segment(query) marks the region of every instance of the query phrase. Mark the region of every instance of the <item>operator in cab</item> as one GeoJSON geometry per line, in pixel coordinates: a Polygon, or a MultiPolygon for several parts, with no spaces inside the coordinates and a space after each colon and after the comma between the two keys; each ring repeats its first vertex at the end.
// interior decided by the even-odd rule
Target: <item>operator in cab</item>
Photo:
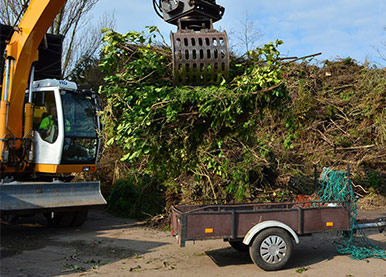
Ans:
{"type": "Polygon", "coordinates": [[[56,141],[58,134],[57,112],[57,111],[55,106],[51,106],[50,110],[49,108],[50,113],[49,115],[43,118],[39,127],[39,132],[43,139],[44,140],[50,143],[52,143],[56,141]]]}

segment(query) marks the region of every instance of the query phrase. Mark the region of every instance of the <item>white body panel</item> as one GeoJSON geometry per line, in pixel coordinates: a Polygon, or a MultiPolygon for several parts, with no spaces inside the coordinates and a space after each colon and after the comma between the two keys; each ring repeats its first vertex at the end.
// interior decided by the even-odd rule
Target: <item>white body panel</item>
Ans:
{"type": "Polygon", "coordinates": [[[35,148],[35,158],[34,163],[39,164],[50,164],[59,165],[61,160],[64,142],[64,130],[63,121],[64,123],[63,114],[62,103],[60,97],[59,87],[45,87],[43,88],[34,89],[34,92],[41,91],[54,91],[56,108],[57,108],[58,126],[58,135],[56,141],[52,143],[43,140],[38,132],[34,130],[35,148]]]}
{"type": "Polygon", "coordinates": [[[49,88],[47,87],[54,88],[59,88],[69,90],[77,90],[77,86],[76,83],[68,81],[63,80],[49,79],[43,79],[45,80],[34,81],[33,84],[33,91],[38,91],[39,88],[49,88]]]}

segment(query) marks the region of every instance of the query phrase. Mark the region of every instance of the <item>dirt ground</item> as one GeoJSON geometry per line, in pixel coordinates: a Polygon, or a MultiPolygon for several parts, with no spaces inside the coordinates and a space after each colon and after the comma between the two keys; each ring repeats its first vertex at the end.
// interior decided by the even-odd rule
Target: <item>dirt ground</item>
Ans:
{"type": "MultiPolygon", "coordinates": [[[[43,226],[43,217],[26,218],[12,224],[1,224],[1,267],[0,276],[7,276],[193,276],[332,276],[336,277],[369,276],[386,277],[386,261],[377,259],[356,261],[337,253],[331,241],[337,237],[337,233],[322,234],[301,238],[300,244],[295,246],[295,251],[285,269],[277,272],[266,272],[254,265],[247,253],[241,253],[234,250],[226,243],[221,240],[189,242],[185,248],[180,248],[174,238],[170,236],[170,232],[148,228],[143,223],[128,219],[117,218],[103,211],[91,211],[87,222],[81,228],[68,228],[56,229],[43,226]]],[[[374,231],[366,231],[371,241],[380,247],[386,250],[386,235],[374,231]]],[[[386,217],[386,210],[366,212],[363,216],[370,217],[386,217]]]]}

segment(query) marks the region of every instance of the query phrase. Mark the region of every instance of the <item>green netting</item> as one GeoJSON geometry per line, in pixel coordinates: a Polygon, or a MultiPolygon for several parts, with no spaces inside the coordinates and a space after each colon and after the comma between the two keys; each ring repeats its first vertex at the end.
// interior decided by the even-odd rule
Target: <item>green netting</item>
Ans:
{"type": "Polygon", "coordinates": [[[344,236],[335,242],[336,248],[339,253],[346,254],[350,254],[352,259],[359,260],[369,258],[375,258],[386,259],[386,251],[371,244],[371,243],[362,229],[355,229],[357,222],[357,210],[358,208],[355,200],[354,191],[346,172],[338,171],[334,171],[328,168],[324,168],[319,182],[320,188],[318,195],[321,201],[348,201],[350,204],[350,212],[352,221],[351,230],[344,233],[344,236]]]}

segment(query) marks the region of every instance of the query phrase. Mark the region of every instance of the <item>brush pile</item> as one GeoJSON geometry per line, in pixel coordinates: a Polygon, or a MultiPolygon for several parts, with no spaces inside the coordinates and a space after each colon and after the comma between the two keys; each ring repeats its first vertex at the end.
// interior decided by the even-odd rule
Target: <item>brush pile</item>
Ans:
{"type": "Polygon", "coordinates": [[[163,197],[162,208],[178,202],[199,202],[205,199],[213,201],[284,201],[295,194],[311,192],[313,188],[313,168],[315,164],[344,170],[349,163],[353,169],[354,182],[359,187],[364,181],[375,190],[382,192],[386,188],[382,175],[386,170],[386,70],[357,64],[352,58],[332,62],[326,61],[319,65],[311,64],[307,61],[285,62],[279,58],[277,47],[283,42],[277,41],[249,53],[247,60],[234,58],[231,64],[230,78],[218,85],[205,87],[175,86],[171,78],[172,74],[170,50],[166,47],[153,44],[157,28],[150,27],[149,34],[133,32],[123,35],[110,31],[106,32],[101,68],[107,75],[101,92],[107,103],[104,114],[108,159],[119,157],[120,161],[102,161],[101,174],[107,176],[109,180],[117,180],[117,175],[123,177],[118,186],[110,184],[109,189],[114,211],[127,215],[127,208],[122,202],[134,202],[137,211],[142,209],[143,196],[152,191],[163,197]]]}

